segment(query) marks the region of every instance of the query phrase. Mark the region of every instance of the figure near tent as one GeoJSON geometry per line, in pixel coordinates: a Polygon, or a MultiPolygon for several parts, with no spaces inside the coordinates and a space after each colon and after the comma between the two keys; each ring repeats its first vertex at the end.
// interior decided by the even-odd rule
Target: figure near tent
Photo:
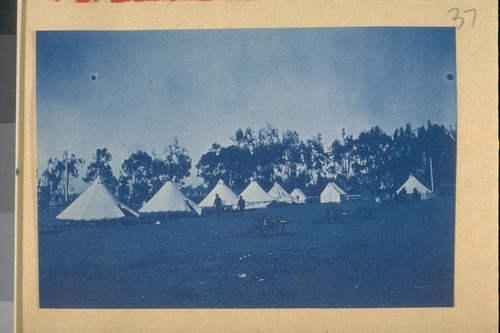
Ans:
{"type": "Polygon", "coordinates": [[[237,205],[238,207],[239,212],[240,210],[240,215],[243,216],[244,216],[244,213],[246,204],[245,200],[244,200],[242,195],[240,195],[239,198],[237,205]]]}
{"type": "Polygon", "coordinates": [[[404,200],[405,198],[406,200],[407,192],[406,187],[404,186],[403,186],[399,193],[400,198],[404,200]]]}
{"type": "Polygon", "coordinates": [[[214,205],[218,218],[219,217],[221,213],[223,208],[223,204],[222,200],[216,192],[215,196],[214,205]]]}

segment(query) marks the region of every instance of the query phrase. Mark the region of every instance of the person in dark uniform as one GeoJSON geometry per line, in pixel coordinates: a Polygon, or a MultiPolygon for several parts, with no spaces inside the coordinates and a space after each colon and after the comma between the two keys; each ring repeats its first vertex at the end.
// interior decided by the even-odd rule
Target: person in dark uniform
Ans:
{"type": "Polygon", "coordinates": [[[223,208],[223,204],[222,200],[219,196],[218,194],[215,194],[214,206],[218,217],[221,213],[223,208]]]}
{"type": "Polygon", "coordinates": [[[241,215],[242,216],[244,215],[244,211],[245,209],[246,203],[242,196],[240,195],[237,205],[241,215]]]}
{"type": "Polygon", "coordinates": [[[399,198],[401,201],[405,201],[407,198],[407,192],[406,187],[404,187],[400,190],[399,194],[399,198]]]}

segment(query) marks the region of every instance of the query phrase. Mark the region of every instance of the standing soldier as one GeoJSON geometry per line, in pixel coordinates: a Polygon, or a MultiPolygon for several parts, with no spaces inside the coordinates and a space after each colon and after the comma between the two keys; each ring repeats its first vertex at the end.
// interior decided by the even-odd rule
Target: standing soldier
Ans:
{"type": "Polygon", "coordinates": [[[246,203],[242,196],[240,195],[237,205],[241,215],[242,216],[244,215],[244,211],[245,209],[246,203]]]}
{"type": "Polygon", "coordinates": [[[222,200],[219,196],[218,194],[215,194],[214,206],[218,217],[221,213],[223,208],[223,204],[222,200]]]}

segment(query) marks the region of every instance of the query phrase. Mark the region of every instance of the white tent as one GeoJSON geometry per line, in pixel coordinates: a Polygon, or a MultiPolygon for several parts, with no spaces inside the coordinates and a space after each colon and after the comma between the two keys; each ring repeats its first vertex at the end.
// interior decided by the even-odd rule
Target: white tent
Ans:
{"type": "Polygon", "coordinates": [[[56,217],[57,219],[66,220],[89,221],[115,219],[122,218],[126,216],[134,216],[138,218],[139,214],[116,199],[107,189],[103,184],[99,176],[90,187],[85,190],[81,195],[56,217]]]}
{"type": "Polygon", "coordinates": [[[346,194],[342,189],[335,184],[335,183],[332,182],[328,184],[327,185],[323,191],[320,196],[320,202],[323,203],[327,203],[334,202],[338,203],[341,202],[342,196],[345,196],[346,194]]]}
{"type": "Polygon", "coordinates": [[[428,199],[431,195],[431,191],[426,187],[412,175],[410,175],[408,179],[408,180],[395,192],[399,194],[402,189],[405,188],[407,193],[408,194],[412,194],[415,188],[420,195],[422,199],[428,199]]]}
{"type": "Polygon", "coordinates": [[[295,203],[299,204],[307,202],[306,201],[306,195],[299,189],[297,188],[293,190],[290,195],[293,199],[295,203]]]}
{"type": "Polygon", "coordinates": [[[274,198],[264,191],[256,181],[252,181],[241,194],[246,203],[246,208],[264,208],[268,206],[271,202],[275,200],[274,198]]]}
{"type": "Polygon", "coordinates": [[[233,192],[226,186],[221,179],[209,194],[200,202],[199,207],[213,207],[215,198],[215,194],[218,194],[221,198],[224,206],[231,206],[236,207],[238,200],[237,195],[233,192]]]}
{"type": "Polygon", "coordinates": [[[294,201],[293,197],[288,194],[278,182],[275,182],[274,186],[271,189],[268,193],[269,195],[279,202],[290,203],[294,202],[294,201]]]}
{"type": "Polygon", "coordinates": [[[157,193],[138,211],[142,213],[177,212],[196,213],[197,215],[201,215],[201,208],[195,203],[187,198],[171,181],[167,181],[157,193]]]}

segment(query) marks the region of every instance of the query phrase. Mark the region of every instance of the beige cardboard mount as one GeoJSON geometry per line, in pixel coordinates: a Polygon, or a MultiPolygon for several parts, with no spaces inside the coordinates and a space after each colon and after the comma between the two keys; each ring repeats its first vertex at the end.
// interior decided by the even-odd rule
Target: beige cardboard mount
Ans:
{"type": "Polygon", "coordinates": [[[195,1],[126,1],[114,3],[110,0],[90,1],[84,3],[74,0],[19,0],[18,110],[17,192],[16,319],[17,332],[323,332],[498,332],[498,262],[497,257],[498,217],[497,213],[498,197],[498,131],[497,2],[488,0],[458,1],[313,0],[195,1]],[[247,309],[210,310],[194,309],[122,310],[42,309],[38,308],[38,292],[36,196],[36,149],[35,32],[39,30],[117,30],[294,27],[333,27],[338,26],[456,26],[458,102],[458,154],[456,216],[455,303],[454,308],[344,309],[247,309]],[[475,9],[475,22],[471,21],[470,12],[463,11],[475,9]]]}

